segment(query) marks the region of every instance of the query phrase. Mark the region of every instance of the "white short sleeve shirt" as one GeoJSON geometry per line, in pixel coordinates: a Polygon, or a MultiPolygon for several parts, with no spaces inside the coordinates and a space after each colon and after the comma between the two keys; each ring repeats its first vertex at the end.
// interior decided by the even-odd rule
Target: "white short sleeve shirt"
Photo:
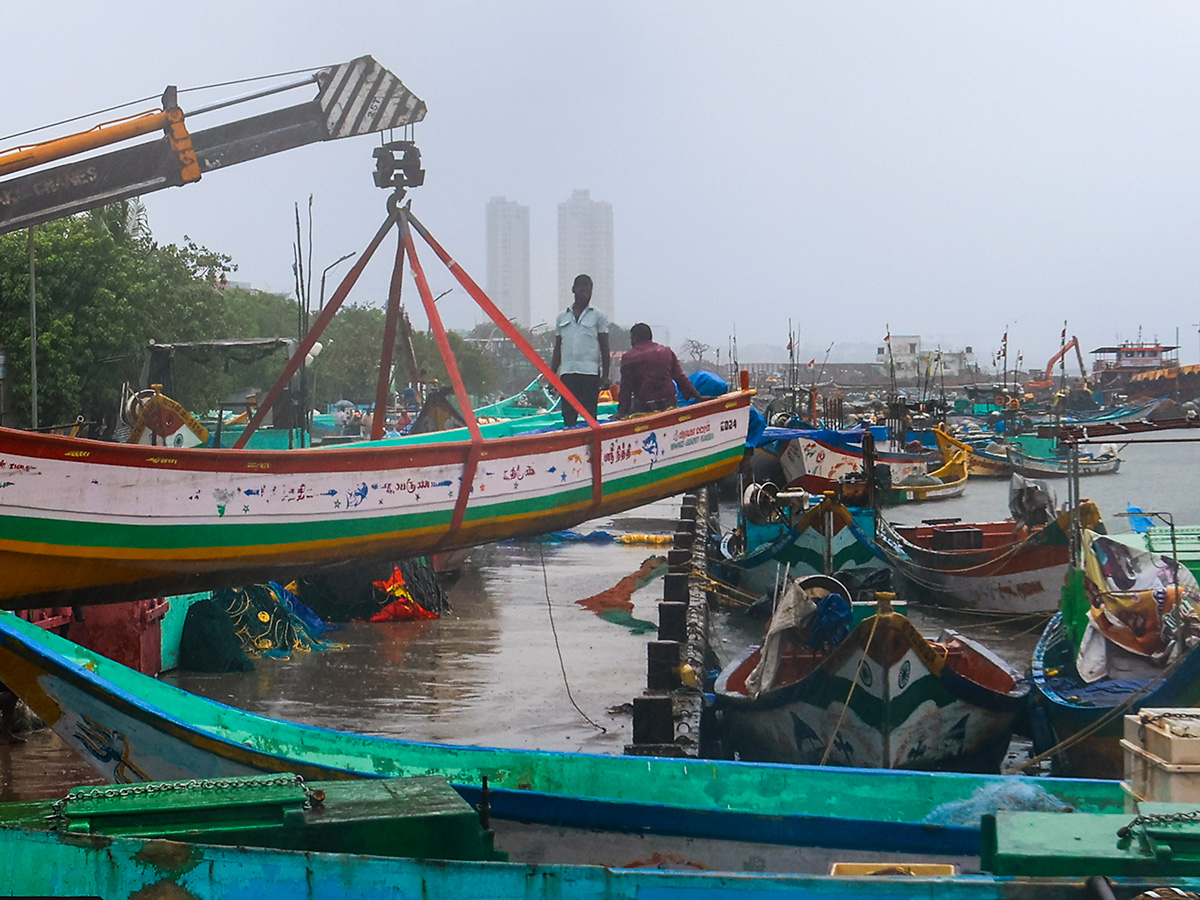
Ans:
{"type": "Polygon", "coordinates": [[[589,305],[576,322],[573,309],[569,307],[556,318],[556,334],[561,340],[561,351],[560,374],[601,375],[601,359],[598,335],[609,333],[609,323],[604,313],[589,305]]]}

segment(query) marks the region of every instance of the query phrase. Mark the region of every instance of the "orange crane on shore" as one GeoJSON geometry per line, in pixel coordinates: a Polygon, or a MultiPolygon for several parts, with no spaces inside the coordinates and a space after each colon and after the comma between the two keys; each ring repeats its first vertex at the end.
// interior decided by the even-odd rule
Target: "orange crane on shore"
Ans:
{"type": "Polygon", "coordinates": [[[1028,379],[1025,385],[1026,390],[1033,393],[1052,391],[1054,384],[1054,368],[1066,355],[1070,350],[1074,348],[1080,369],[1082,379],[1086,382],[1087,374],[1077,336],[1073,336],[1049,360],[1042,375],[1028,379]]]}

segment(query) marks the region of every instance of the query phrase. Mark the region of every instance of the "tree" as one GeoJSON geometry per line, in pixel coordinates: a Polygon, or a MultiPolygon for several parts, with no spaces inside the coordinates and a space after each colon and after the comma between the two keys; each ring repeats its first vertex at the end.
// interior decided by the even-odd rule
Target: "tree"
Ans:
{"type": "MultiPolygon", "coordinates": [[[[183,247],[155,245],[128,203],[38,226],[35,237],[40,422],[70,422],[78,416],[114,424],[122,382],[136,380],[145,344],[151,337],[161,341],[196,340],[218,329],[222,316],[222,297],[217,285],[233,267],[230,259],[186,240],[183,247]]],[[[11,426],[29,424],[30,354],[28,231],[0,236],[0,344],[8,349],[11,426]]]]}

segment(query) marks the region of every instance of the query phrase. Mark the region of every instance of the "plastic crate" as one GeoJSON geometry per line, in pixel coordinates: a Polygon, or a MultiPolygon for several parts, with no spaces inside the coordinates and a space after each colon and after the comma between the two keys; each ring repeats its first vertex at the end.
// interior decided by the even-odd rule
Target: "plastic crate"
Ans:
{"type": "Polygon", "coordinates": [[[1169,764],[1200,765],[1200,709],[1186,708],[1146,708],[1133,715],[1126,715],[1124,721],[1124,739],[1169,764]]]}
{"type": "Polygon", "coordinates": [[[859,876],[886,876],[919,877],[950,876],[958,874],[957,868],[954,864],[944,863],[884,862],[835,862],[831,865],[830,874],[834,876],[854,877],[859,876]]]}
{"type": "Polygon", "coordinates": [[[1172,802],[1183,803],[1200,802],[1200,765],[1170,763],[1130,741],[1123,739],[1121,745],[1123,752],[1127,803],[1132,796],[1139,802],[1172,802]]]}

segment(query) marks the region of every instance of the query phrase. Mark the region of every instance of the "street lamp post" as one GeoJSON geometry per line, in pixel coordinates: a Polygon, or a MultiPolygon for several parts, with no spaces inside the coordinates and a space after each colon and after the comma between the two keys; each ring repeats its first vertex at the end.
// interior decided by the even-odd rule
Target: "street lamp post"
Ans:
{"type": "Polygon", "coordinates": [[[357,250],[352,252],[345,254],[323,269],[321,279],[318,314],[323,310],[326,279],[327,273],[333,268],[342,262],[356,255],[357,250]]]}
{"type": "MultiPolygon", "coordinates": [[[[301,446],[311,442],[311,421],[308,397],[307,372],[308,358],[301,363],[300,378],[300,394],[298,406],[302,416],[301,437],[301,446]]],[[[328,272],[342,262],[356,255],[355,251],[343,255],[323,269],[321,277],[318,314],[323,310],[326,279],[328,272]]],[[[311,296],[310,289],[304,294],[302,320],[301,339],[308,333],[309,325],[311,296]]]]}

